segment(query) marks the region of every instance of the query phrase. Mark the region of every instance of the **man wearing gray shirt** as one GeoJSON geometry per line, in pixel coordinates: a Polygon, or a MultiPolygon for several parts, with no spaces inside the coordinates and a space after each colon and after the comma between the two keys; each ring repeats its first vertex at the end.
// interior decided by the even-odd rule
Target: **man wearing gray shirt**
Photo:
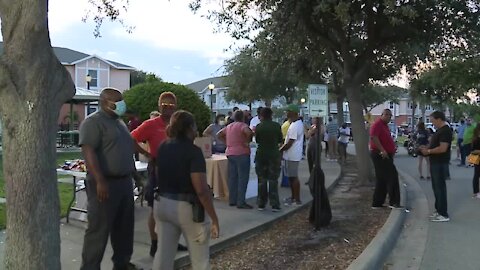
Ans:
{"type": "Polygon", "coordinates": [[[329,158],[331,158],[326,160],[328,161],[336,161],[338,152],[337,148],[338,136],[338,130],[339,128],[336,122],[334,122],[332,117],[329,117],[328,121],[330,122],[326,125],[326,130],[328,134],[329,158]]]}
{"type": "Polygon", "coordinates": [[[84,120],[80,128],[80,145],[88,170],[86,182],[86,187],[88,202],[88,227],[85,234],[82,255],[81,270],[99,270],[109,236],[110,236],[113,253],[112,259],[114,266],[114,270],[124,270],[137,269],[129,262],[133,252],[134,210],[132,178],[136,166],[133,159],[134,151],[134,145],[127,127],[120,117],[126,112],[126,106],[121,93],[117,90],[112,88],[105,88],[100,94],[100,110],[84,120]]]}

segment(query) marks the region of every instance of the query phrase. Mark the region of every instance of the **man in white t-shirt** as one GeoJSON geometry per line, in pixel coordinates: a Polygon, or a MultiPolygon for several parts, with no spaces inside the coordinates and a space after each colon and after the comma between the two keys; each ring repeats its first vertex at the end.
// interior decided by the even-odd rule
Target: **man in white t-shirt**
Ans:
{"type": "Polygon", "coordinates": [[[249,126],[252,131],[255,131],[256,126],[260,123],[260,117],[259,119],[260,113],[263,107],[259,107],[257,110],[257,115],[251,119],[250,124],[249,126]]]}
{"type": "Polygon", "coordinates": [[[347,151],[346,150],[349,142],[350,136],[350,129],[347,125],[346,123],[343,123],[341,127],[339,129],[338,150],[340,155],[340,159],[342,163],[346,162],[347,155],[347,151]]]}
{"type": "Polygon", "coordinates": [[[292,104],[287,106],[287,117],[291,123],[286,136],[284,144],[280,149],[283,154],[283,158],[285,161],[285,173],[289,180],[291,191],[291,197],[284,200],[286,207],[292,204],[297,205],[301,205],[302,203],[300,199],[300,185],[298,175],[298,170],[299,164],[302,158],[303,151],[304,135],[305,134],[302,120],[299,117],[299,106],[292,104]]]}

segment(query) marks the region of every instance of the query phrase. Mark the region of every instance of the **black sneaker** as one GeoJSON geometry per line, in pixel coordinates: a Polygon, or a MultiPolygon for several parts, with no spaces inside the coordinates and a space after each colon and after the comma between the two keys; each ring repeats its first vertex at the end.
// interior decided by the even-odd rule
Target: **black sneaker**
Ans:
{"type": "Polygon", "coordinates": [[[277,212],[281,211],[281,208],[279,206],[275,206],[273,207],[272,208],[272,212],[277,212]]]}
{"type": "Polygon", "coordinates": [[[152,240],[150,251],[150,255],[151,257],[155,257],[155,254],[157,250],[157,242],[156,240],[152,240]]]}
{"type": "Polygon", "coordinates": [[[250,205],[245,203],[245,204],[237,206],[238,209],[252,209],[254,208],[250,205]]]}
{"type": "Polygon", "coordinates": [[[117,267],[115,266],[114,265],[113,270],[142,270],[142,268],[138,268],[138,267],[131,263],[128,263],[126,266],[122,267],[117,267]]]}
{"type": "Polygon", "coordinates": [[[181,244],[178,244],[177,249],[177,251],[188,251],[188,248],[185,246],[181,244]]]}
{"type": "Polygon", "coordinates": [[[389,205],[388,207],[392,209],[404,209],[404,206],[403,206],[396,204],[394,205],[389,205]]]}

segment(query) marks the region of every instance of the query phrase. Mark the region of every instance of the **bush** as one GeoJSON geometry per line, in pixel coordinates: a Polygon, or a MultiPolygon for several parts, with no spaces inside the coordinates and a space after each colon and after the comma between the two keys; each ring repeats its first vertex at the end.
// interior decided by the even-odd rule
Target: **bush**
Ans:
{"type": "Polygon", "coordinates": [[[202,132],[210,123],[210,117],[211,113],[209,107],[199,98],[197,94],[188,88],[182,85],[157,81],[151,81],[145,83],[139,84],[124,92],[124,99],[129,110],[135,111],[142,120],[148,119],[151,111],[158,110],[158,99],[161,93],[168,91],[173,92],[177,97],[177,108],[188,111],[194,114],[199,131],[202,132]]]}

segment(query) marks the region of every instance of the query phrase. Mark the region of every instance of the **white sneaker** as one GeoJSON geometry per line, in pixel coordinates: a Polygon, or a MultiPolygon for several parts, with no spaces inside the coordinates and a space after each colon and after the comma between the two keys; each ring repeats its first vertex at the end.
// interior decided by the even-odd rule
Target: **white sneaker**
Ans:
{"type": "Polygon", "coordinates": [[[284,199],[284,204],[285,206],[289,206],[292,205],[293,201],[294,203],[294,198],[293,200],[290,196],[289,198],[284,199]]]}
{"type": "Polygon", "coordinates": [[[436,218],[438,215],[439,217],[439,215],[436,211],[432,213],[429,217],[431,219],[436,218]]]}
{"type": "Polygon", "coordinates": [[[476,198],[479,199],[480,199],[480,193],[477,193],[476,198]]]}
{"type": "Polygon", "coordinates": [[[449,217],[445,217],[441,215],[437,215],[437,217],[431,219],[432,222],[446,222],[450,221],[450,218],[449,217]]]}

